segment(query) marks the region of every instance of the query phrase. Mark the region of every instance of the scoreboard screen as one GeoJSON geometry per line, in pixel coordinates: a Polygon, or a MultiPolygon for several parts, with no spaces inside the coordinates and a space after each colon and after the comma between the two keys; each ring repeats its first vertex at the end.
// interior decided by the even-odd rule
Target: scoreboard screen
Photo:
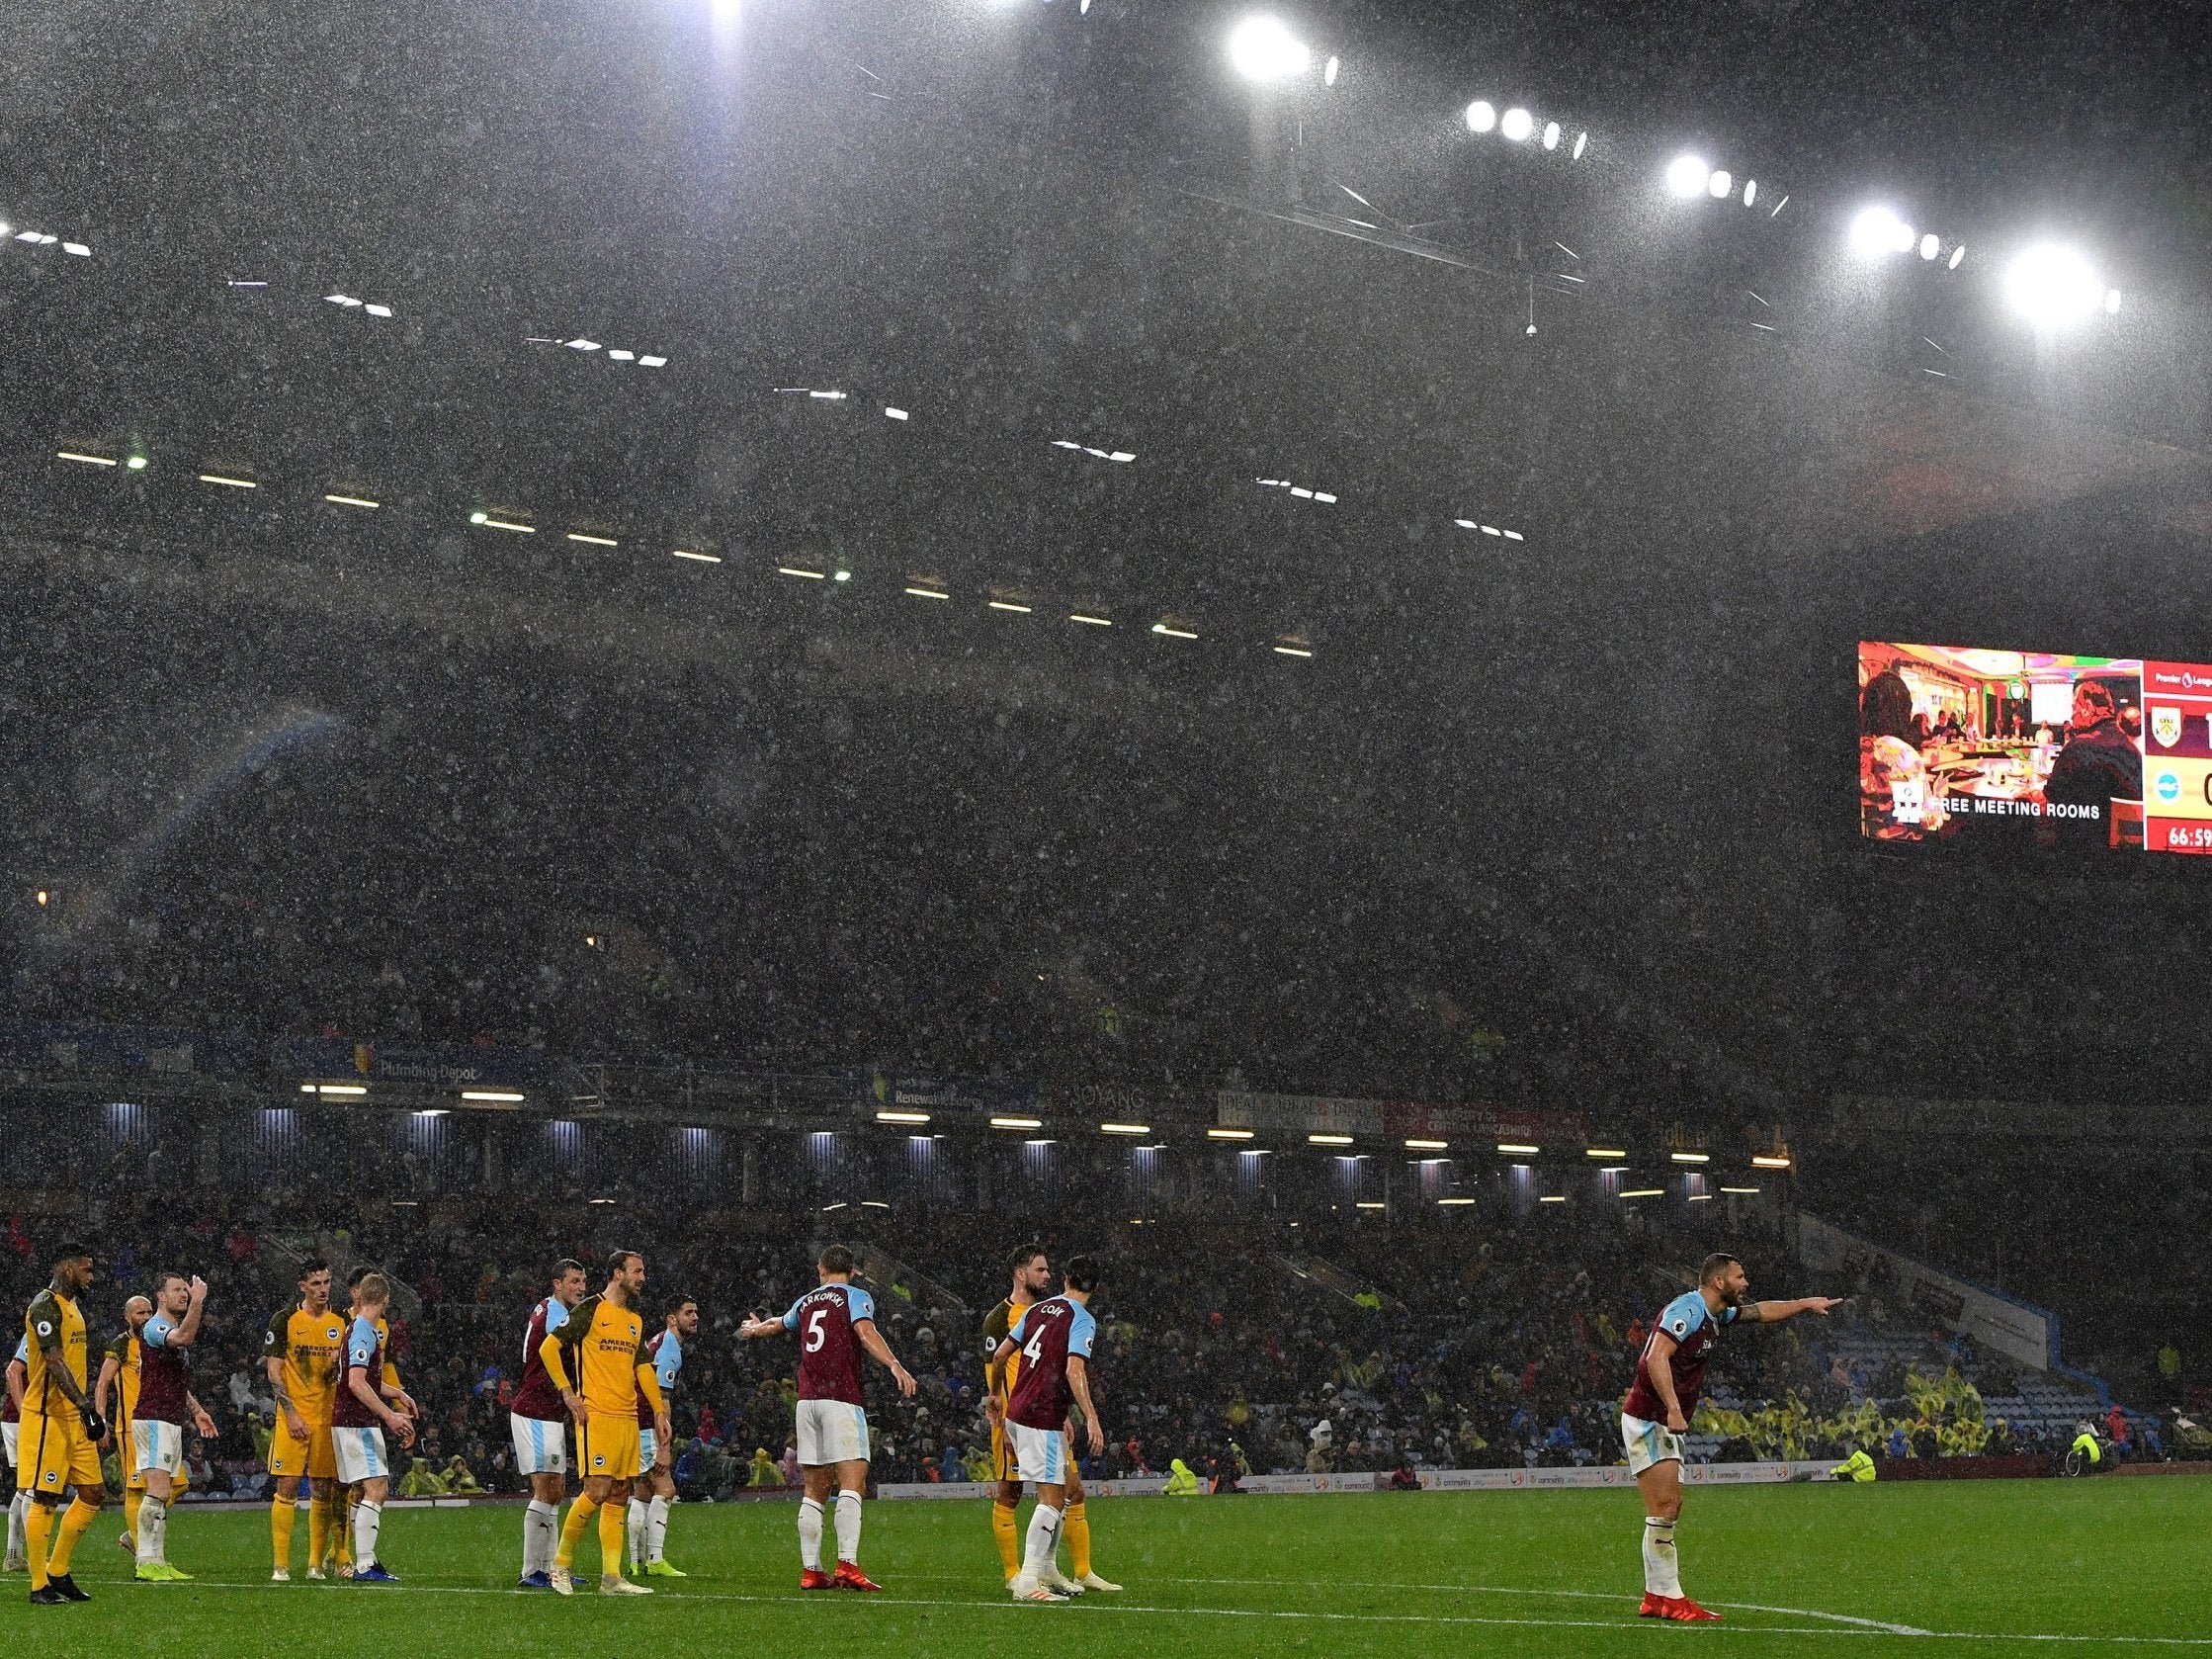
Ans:
{"type": "Polygon", "coordinates": [[[1858,652],[1861,833],[1882,841],[2007,841],[2128,854],[2147,852],[2212,854],[2212,665],[1894,642],[1861,642],[1858,652]]]}

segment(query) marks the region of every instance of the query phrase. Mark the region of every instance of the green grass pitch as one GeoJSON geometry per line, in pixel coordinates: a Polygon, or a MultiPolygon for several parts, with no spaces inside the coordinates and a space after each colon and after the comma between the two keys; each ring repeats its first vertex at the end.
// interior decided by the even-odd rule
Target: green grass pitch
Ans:
{"type": "Polygon", "coordinates": [[[596,1543],[586,1537],[575,1599],[511,1591],[522,1524],[516,1508],[386,1512],[385,1551],[406,1580],[396,1589],[269,1582],[266,1513],[179,1513],[170,1524],[170,1558],[200,1579],[182,1587],[129,1584],[112,1510],[80,1549],[77,1577],[96,1600],[67,1609],[30,1610],[22,1577],[3,1580],[10,1651],[331,1659],[433,1659],[660,1651],[919,1655],[1035,1651],[1083,1656],[1318,1654],[1611,1655],[1699,1642],[1728,1655],[2016,1654],[2212,1647],[2212,1478],[2177,1478],[1694,1489],[1680,1533],[1685,1587],[1727,1615],[1721,1626],[1662,1626],[1638,1620],[1640,1510],[1622,1491],[1099,1500],[1090,1505],[1098,1568],[1128,1591],[1051,1607],[1015,1607],[1000,1591],[984,1506],[969,1501],[871,1504],[862,1554],[887,1595],[800,1594],[791,1505],[682,1506],[671,1528],[670,1558],[694,1575],[646,1601],[595,1598],[596,1543]]]}

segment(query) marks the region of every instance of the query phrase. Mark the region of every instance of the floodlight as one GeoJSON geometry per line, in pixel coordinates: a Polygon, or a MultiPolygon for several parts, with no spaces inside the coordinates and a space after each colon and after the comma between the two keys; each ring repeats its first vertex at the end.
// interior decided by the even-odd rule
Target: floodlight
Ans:
{"type": "Polygon", "coordinates": [[[1954,249],[1950,258],[1947,262],[1947,268],[1954,271],[1959,268],[1965,255],[1966,250],[1963,244],[1959,244],[1954,249]]]}
{"type": "Polygon", "coordinates": [[[1325,86],[1334,86],[1340,67],[1340,59],[1332,54],[1325,62],[1323,73],[1323,82],[1325,86]]]}
{"type": "MultiPolygon", "coordinates": [[[[2121,301],[2121,291],[2116,288],[2112,288],[2107,291],[2104,297],[2104,308],[2107,314],[2117,314],[2120,308],[2121,301]]],[[[136,465],[140,464],[134,460],[132,464],[136,465]]]]}
{"type": "Polygon", "coordinates": [[[1932,261],[1937,258],[1940,252],[1940,242],[1937,235],[1931,232],[1921,236],[1918,246],[1919,257],[1924,261],[1932,261]]]}
{"type": "Polygon", "coordinates": [[[1278,82],[1304,72],[1311,62],[1309,48],[1294,37],[1280,20],[1267,14],[1248,18],[1233,31],[1228,46],[1233,64],[1243,77],[1261,83],[1278,82]]]}
{"type": "Polygon", "coordinates": [[[1892,210],[1883,206],[1873,206],[1862,210],[1853,219],[1849,232],[1849,245],[1854,253],[1869,258],[1911,250],[1914,233],[1892,210]]]}
{"type": "Polygon", "coordinates": [[[2041,326],[2084,318],[2104,302],[2105,287],[2096,278],[2084,257],[2074,248],[2042,243],[2019,255],[2005,272],[2004,287],[2016,311],[2041,326]]]}
{"type": "Polygon", "coordinates": [[[1496,128],[1497,115],[1493,106],[1487,101],[1479,99],[1469,104],[1465,112],[1466,125],[1476,133],[1488,133],[1496,128]]]}
{"type": "Polygon", "coordinates": [[[1552,150],[1558,147],[1562,134],[1561,126],[1556,122],[1546,124],[1542,137],[1542,145],[1547,150],[1552,150]]]}
{"type": "Polygon", "coordinates": [[[1513,142],[1524,142],[1534,131],[1533,117],[1523,108],[1515,107],[1507,110],[1501,118],[1499,131],[1502,136],[1513,142]]]}
{"type": "Polygon", "coordinates": [[[1707,187],[1711,171],[1703,160],[1693,155],[1684,154],[1676,158],[1668,165],[1665,176],[1667,187],[1672,194],[1681,198],[1693,198],[1703,193],[1707,187]]]}
{"type": "Polygon", "coordinates": [[[1585,131],[1578,133],[1572,150],[1572,159],[1579,160],[1584,153],[1588,142],[1588,134],[1585,131]]]}
{"type": "Polygon", "coordinates": [[[1755,179],[1746,179],[1743,195],[1744,206],[1750,207],[1755,203],[1757,187],[1755,179]]]}
{"type": "Polygon", "coordinates": [[[1708,194],[1715,200],[1727,199],[1733,192],[1733,177],[1727,169],[1716,169],[1708,176],[1708,194]]]}

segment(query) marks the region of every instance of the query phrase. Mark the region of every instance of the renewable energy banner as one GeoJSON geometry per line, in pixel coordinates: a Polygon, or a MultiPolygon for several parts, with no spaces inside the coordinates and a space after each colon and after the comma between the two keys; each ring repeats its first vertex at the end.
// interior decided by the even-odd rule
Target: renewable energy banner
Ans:
{"type": "Polygon", "coordinates": [[[2212,665],[1899,642],[1861,642],[1858,649],[1860,822],[1862,835],[1887,842],[2009,842],[2121,852],[2212,853],[2212,665]]]}

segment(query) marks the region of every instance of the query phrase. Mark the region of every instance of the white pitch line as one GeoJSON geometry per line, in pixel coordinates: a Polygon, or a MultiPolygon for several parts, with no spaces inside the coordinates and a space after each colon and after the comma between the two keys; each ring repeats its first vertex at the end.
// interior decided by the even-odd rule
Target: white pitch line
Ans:
{"type": "MultiPolygon", "coordinates": [[[[1220,1617],[1306,1621],[1541,1628],[1574,1628],[1644,1633],[1672,1621],[1523,1617],[1466,1615],[1414,1615],[1168,1606],[1121,1602],[1090,1595],[1080,1599],[1100,1612],[1179,1617],[1220,1617]]],[[[2024,1632],[1924,1630],[1868,1620],[1813,1625],[1744,1625],[1724,1623],[1701,1626],[1717,1635],[1806,1635],[1844,1638],[1865,1638],[1889,1635],[1942,1641],[2193,1648],[2212,1647],[2212,1636],[2107,1635],[2024,1632]]],[[[671,1596],[672,1605],[703,1601],[750,1605],[820,1606],[821,1593],[772,1595],[688,1591],[671,1596]]],[[[871,1606],[1025,1612],[1026,1606],[1009,1601],[887,1596],[872,1600],[871,1606]]],[[[543,1598],[546,1593],[487,1587],[401,1585],[392,1594],[543,1598]]],[[[201,1588],[255,1591],[292,1591],[289,1584],[199,1579],[201,1588]]],[[[1589,1599],[1620,1600],[1600,1592],[1508,1590],[1499,1593],[1551,1595],[1589,1599]]],[[[1216,1585],[1253,1584],[1295,1585],[1301,1581],[1243,1581],[1205,1579],[1158,1581],[1216,1585]]],[[[1794,1610],[1752,1609],[1748,1605],[1719,1604],[1832,1620],[1848,1616],[1794,1610]]],[[[1389,1584],[1388,1589],[1472,1589],[1476,1587],[1389,1584]]],[[[146,1585],[148,1593],[161,1593],[161,1587],[146,1585]]]]}

